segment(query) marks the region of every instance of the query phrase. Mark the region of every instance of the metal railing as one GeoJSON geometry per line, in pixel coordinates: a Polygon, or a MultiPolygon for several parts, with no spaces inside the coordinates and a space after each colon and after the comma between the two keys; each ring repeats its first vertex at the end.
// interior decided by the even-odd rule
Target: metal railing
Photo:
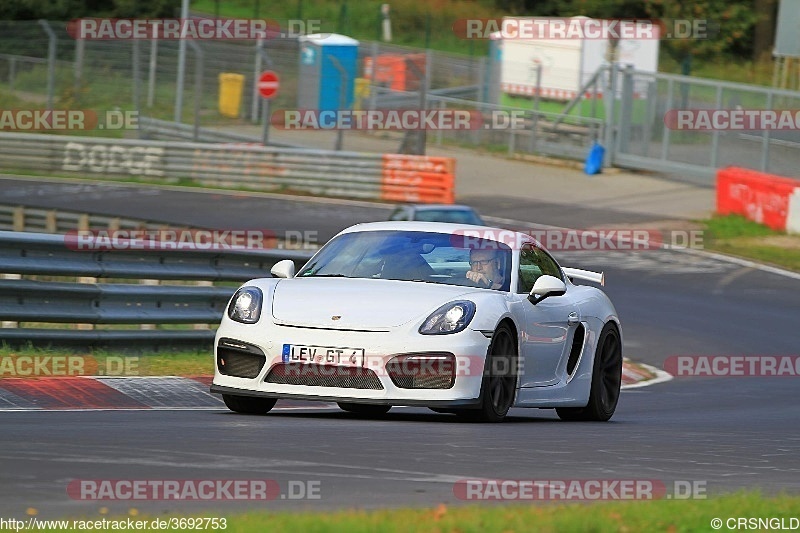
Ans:
{"type": "Polygon", "coordinates": [[[101,329],[95,325],[202,324],[218,323],[237,282],[270,275],[269,271],[276,262],[291,258],[299,268],[311,257],[312,252],[289,250],[127,250],[83,251],[75,249],[64,236],[0,231],[0,271],[4,278],[0,282],[0,320],[6,321],[0,331],[0,342],[16,345],[29,343],[38,347],[69,344],[90,347],[117,346],[156,349],[167,346],[198,346],[211,348],[214,331],[209,329],[101,329]],[[130,281],[146,280],[190,282],[203,281],[203,286],[181,284],[139,284],[130,281]],[[97,283],[97,279],[117,280],[117,283],[97,283]],[[62,278],[72,278],[89,282],[66,281],[62,278]],[[13,279],[31,276],[44,279],[13,279]],[[88,325],[93,329],[77,329],[88,325]]]}

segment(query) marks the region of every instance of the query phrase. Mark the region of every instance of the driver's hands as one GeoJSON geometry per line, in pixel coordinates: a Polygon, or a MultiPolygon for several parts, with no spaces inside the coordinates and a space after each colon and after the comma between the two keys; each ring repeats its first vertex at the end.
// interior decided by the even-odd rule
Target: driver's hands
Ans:
{"type": "Polygon", "coordinates": [[[487,286],[491,286],[492,282],[484,273],[480,272],[472,271],[468,271],[465,276],[471,281],[475,283],[480,284],[487,286]]]}

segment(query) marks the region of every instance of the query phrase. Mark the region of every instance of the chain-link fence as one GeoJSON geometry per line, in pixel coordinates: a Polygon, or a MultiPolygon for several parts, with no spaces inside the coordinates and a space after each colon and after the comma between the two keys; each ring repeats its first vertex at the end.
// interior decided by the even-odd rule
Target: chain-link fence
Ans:
{"type": "MultiPolygon", "coordinates": [[[[359,109],[465,109],[487,117],[470,131],[444,130],[393,134],[396,150],[379,150],[424,153],[425,146],[449,144],[477,146],[497,152],[541,154],[582,160],[597,141],[606,147],[606,164],[696,176],[708,183],[716,168],[732,164],[791,176],[800,162],[800,134],[794,131],[680,131],[668,128],[663,117],[672,109],[798,109],[799,92],[623,69],[615,76],[605,65],[572,95],[551,95],[545,89],[552,84],[546,67],[528,65],[515,88],[501,85],[501,68],[512,68],[495,55],[476,57],[369,42],[358,42],[354,68],[346,72],[344,80],[311,80],[303,71],[305,43],[297,38],[186,41],[183,91],[178,95],[179,40],[75,40],[68,34],[65,23],[34,21],[0,21],[0,108],[94,109],[101,113],[116,109],[139,111],[139,116],[173,122],[174,128],[159,122],[158,135],[162,138],[173,130],[182,139],[211,139],[223,134],[236,135],[239,141],[261,142],[265,100],[258,95],[257,80],[263,70],[273,70],[281,76],[277,96],[269,102],[269,113],[300,108],[310,82],[333,86],[343,82],[353,88],[346,106],[359,109]],[[493,127],[491,114],[498,111],[520,114],[519,128],[493,127]],[[224,75],[233,75],[239,85],[224,87],[224,75]]],[[[134,131],[107,131],[81,132],[85,134],[131,136],[134,131]]],[[[304,144],[296,136],[290,142],[269,136],[275,145],[304,144]]],[[[137,135],[157,135],[142,126],[137,135]]],[[[337,135],[360,136],[365,132],[348,131],[337,135]]]]}

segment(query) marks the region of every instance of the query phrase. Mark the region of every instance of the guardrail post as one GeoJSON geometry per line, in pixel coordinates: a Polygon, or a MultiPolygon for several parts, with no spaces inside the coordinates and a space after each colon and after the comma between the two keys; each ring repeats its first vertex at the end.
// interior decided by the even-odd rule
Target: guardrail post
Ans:
{"type": "MultiPolygon", "coordinates": [[[[5,320],[0,323],[0,327],[5,328],[19,328],[19,322],[15,321],[7,321],[5,320]]],[[[0,275],[0,279],[11,280],[18,280],[23,278],[20,274],[3,273],[5,274],[0,275]]]]}
{"type": "Polygon", "coordinates": [[[13,227],[13,231],[21,232],[25,230],[25,209],[23,206],[19,206],[14,209],[13,214],[13,221],[12,223],[13,227]]]}
{"type": "MultiPolygon", "coordinates": [[[[140,282],[141,285],[152,286],[156,286],[160,284],[160,281],[156,279],[141,279],[140,282]]],[[[140,324],[140,330],[156,330],[156,324],[148,323],[140,324]]],[[[156,305],[159,306],[161,305],[159,301],[156,305]]]]}
{"type": "Polygon", "coordinates": [[[538,131],[538,127],[539,115],[538,111],[531,111],[532,116],[531,125],[531,134],[529,142],[529,147],[528,152],[532,154],[536,153],[536,148],[538,131]]]}
{"type": "MultiPolygon", "coordinates": [[[[97,284],[97,277],[82,276],[77,277],[77,283],[88,284],[97,284]]],[[[95,330],[95,324],[89,323],[76,323],[75,326],[77,330],[95,330]]]]}
{"type": "Polygon", "coordinates": [[[57,233],[57,210],[49,210],[45,216],[45,231],[49,233],[57,233]]]}
{"type": "MultiPolygon", "coordinates": [[[[192,325],[194,330],[210,330],[209,324],[201,323],[192,325]]],[[[203,287],[212,287],[214,286],[213,282],[209,281],[200,280],[195,283],[195,285],[203,287]]]]}

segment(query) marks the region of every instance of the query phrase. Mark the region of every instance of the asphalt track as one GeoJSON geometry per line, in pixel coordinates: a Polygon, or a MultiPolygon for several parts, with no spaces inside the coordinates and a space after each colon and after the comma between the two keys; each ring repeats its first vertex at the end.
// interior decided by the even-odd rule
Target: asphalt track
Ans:
{"type": "MultiPolygon", "coordinates": [[[[760,488],[768,492],[800,490],[800,380],[796,377],[683,378],[624,392],[616,415],[609,424],[559,422],[551,411],[514,409],[507,423],[496,425],[467,424],[423,409],[395,408],[382,420],[363,420],[335,409],[281,410],[264,417],[240,416],[221,410],[169,411],[2,412],[0,442],[0,516],[22,518],[28,507],[38,508],[41,516],[96,513],[101,506],[120,513],[132,507],[153,512],[231,512],[242,509],[322,509],[463,503],[453,494],[453,483],[468,478],[558,480],[571,479],[656,479],[670,489],[676,480],[704,483],[709,497],[741,488],[760,488]],[[290,482],[319,482],[319,500],[276,499],[268,502],[78,502],[67,495],[66,486],[77,479],[272,479],[287,496],[290,482]]],[[[554,253],[564,265],[605,270],[606,290],[622,317],[626,356],[660,367],[673,355],[798,355],[797,321],[800,314],[800,279],[743,266],[701,254],[669,250],[554,253]]],[[[148,191],[131,193],[118,186],[85,186],[72,197],[63,187],[0,179],[3,202],[74,209],[220,228],[278,228],[320,231],[320,238],[354,221],[384,219],[388,208],[330,202],[321,204],[215,193],[148,191]],[[78,199],[94,194],[82,207],[78,199]]],[[[528,204],[529,217],[519,205],[512,216],[529,222],[578,227],[600,224],[647,224],[647,217],[599,210],[528,204]]],[[[497,197],[478,205],[484,214],[507,217],[514,199],[497,197]]]]}

